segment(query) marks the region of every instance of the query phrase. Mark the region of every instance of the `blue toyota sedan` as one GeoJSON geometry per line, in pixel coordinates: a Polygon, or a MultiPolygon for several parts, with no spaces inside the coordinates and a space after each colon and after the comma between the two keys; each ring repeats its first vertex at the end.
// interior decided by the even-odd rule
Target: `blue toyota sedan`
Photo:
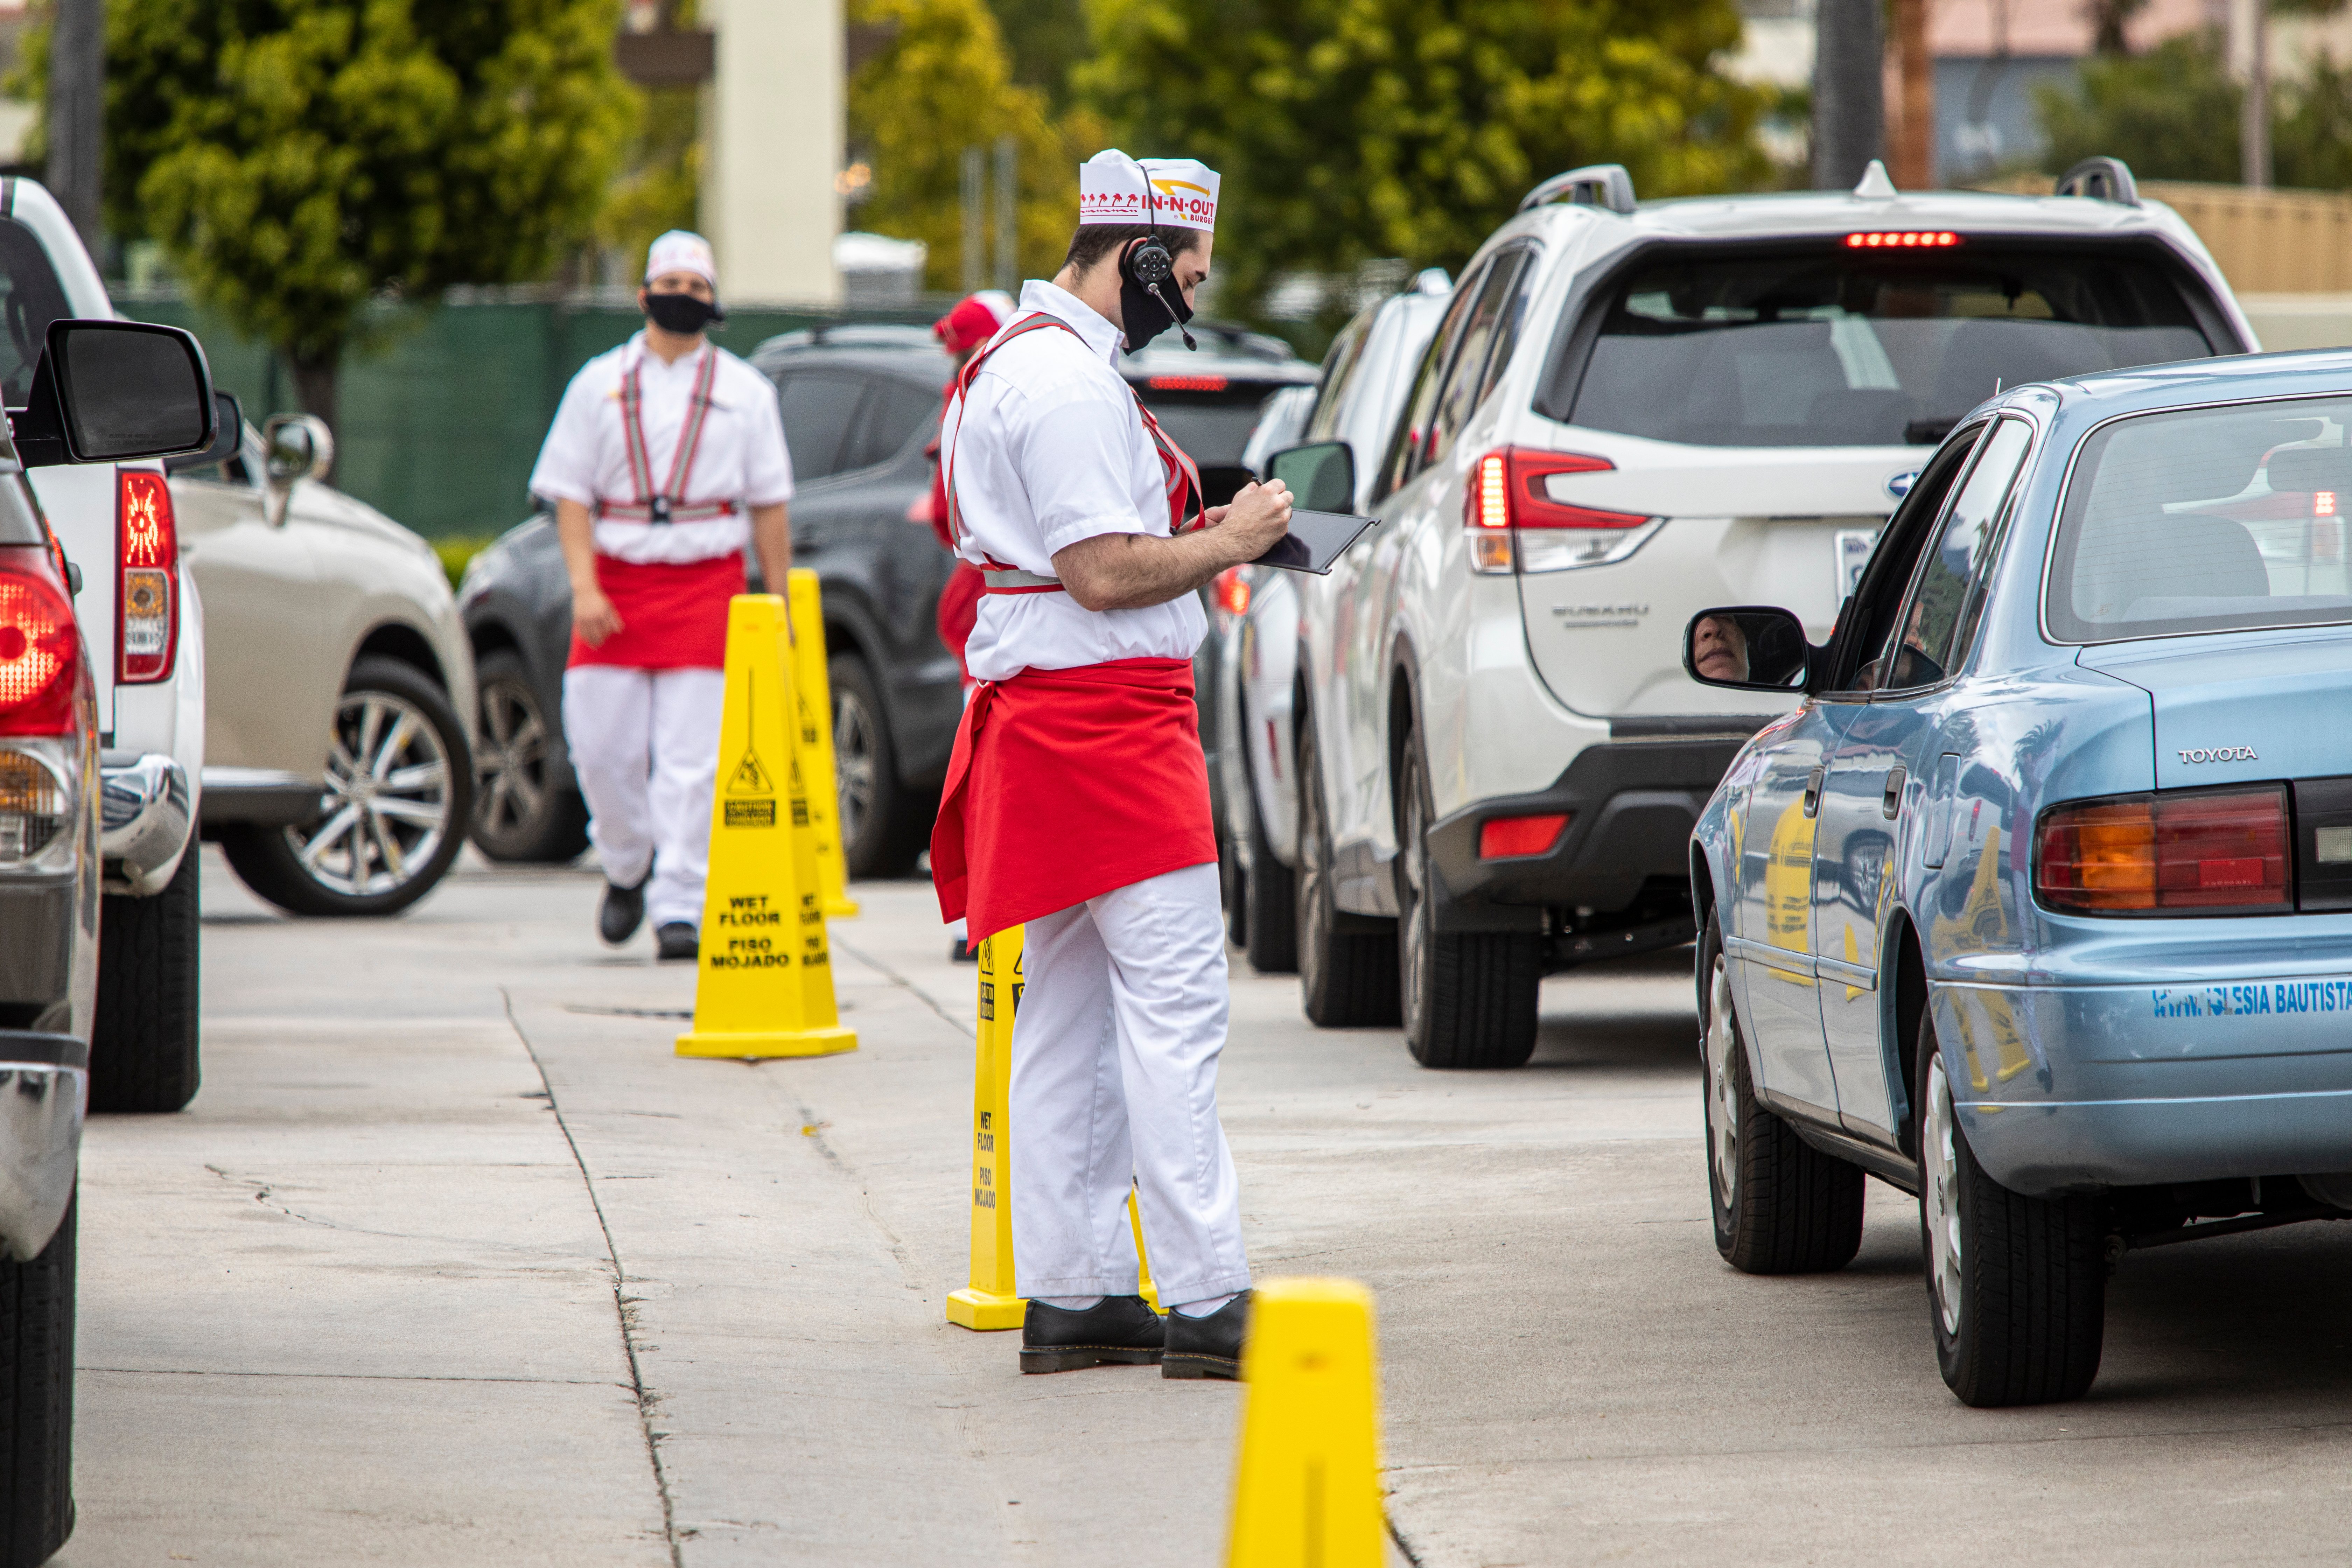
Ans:
{"type": "Polygon", "coordinates": [[[2005,1406],[2079,1397],[2097,1373],[2106,1275],[2130,1250],[2308,1219],[2352,1217],[2352,352],[2202,360],[2016,388],[1977,410],[1937,449],[1886,527],[1825,648],[1786,610],[1745,605],[1707,611],[1689,625],[1685,663],[1703,684],[1804,694],[1738,754],[1694,833],[1692,864],[1715,1239],[1726,1260],[1753,1274],[1837,1269],[1858,1249],[1865,1173],[1919,1194],[1934,1337],[1943,1378],[1966,1404],[2005,1406]]]}

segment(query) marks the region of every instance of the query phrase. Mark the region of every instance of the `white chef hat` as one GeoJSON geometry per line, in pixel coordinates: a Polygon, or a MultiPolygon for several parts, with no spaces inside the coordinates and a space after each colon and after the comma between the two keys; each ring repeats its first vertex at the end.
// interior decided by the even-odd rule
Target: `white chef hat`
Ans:
{"type": "Polygon", "coordinates": [[[1164,226],[1186,226],[1213,232],[1221,175],[1192,159],[1135,159],[1114,148],[1099,153],[1079,166],[1079,225],[1157,225],[1164,226]]]}
{"type": "Polygon", "coordinates": [[[710,244],[700,235],[683,230],[667,230],[654,240],[649,249],[644,280],[649,283],[664,274],[682,271],[698,275],[716,290],[717,287],[715,256],[710,244]]]}

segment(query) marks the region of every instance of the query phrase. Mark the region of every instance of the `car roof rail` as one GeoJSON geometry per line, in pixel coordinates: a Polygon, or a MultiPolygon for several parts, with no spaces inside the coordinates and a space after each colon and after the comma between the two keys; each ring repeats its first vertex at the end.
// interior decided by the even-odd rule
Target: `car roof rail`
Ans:
{"type": "Polygon", "coordinates": [[[1612,163],[1584,166],[1550,177],[1529,191],[1517,206],[1520,213],[1561,199],[1573,205],[1600,206],[1621,215],[1630,215],[1635,210],[1636,197],[1633,178],[1624,165],[1612,163]]]}
{"type": "Polygon", "coordinates": [[[2111,156],[2098,155],[2080,160],[2056,180],[2053,194],[2062,196],[2075,196],[2136,206],[2141,205],[2133,173],[2122,160],[2111,156]]]}

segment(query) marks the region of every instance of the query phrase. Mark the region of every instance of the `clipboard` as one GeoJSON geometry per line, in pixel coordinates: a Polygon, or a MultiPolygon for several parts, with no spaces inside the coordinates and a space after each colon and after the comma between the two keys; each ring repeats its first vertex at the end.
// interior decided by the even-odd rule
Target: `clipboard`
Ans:
{"type": "Polygon", "coordinates": [[[1339,558],[1378,521],[1371,517],[1293,508],[1288,532],[1253,563],[1318,574],[1328,574],[1339,558]]]}

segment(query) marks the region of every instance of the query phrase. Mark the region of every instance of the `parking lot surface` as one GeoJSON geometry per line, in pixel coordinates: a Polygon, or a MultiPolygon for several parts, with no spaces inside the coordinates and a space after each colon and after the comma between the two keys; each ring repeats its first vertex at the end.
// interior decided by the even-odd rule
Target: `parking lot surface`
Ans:
{"type": "MultiPolygon", "coordinates": [[[[925,883],[862,884],[863,917],[834,927],[836,979],[856,1054],[756,1066],[674,1058],[693,973],[594,943],[595,871],[494,871],[468,857],[441,892],[404,920],[289,921],[205,867],[205,1087],[183,1115],[93,1121],[82,1169],[78,1530],[60,1563],[1216,1563],[1222,1554],[1238,1390],[1120,1368],[1023,1379],[1011,1334],[974,1335],[943,1322],[941,1298],[964,1281],[972,970],[950,966],[925,883]]],[[[2352,1232],[2313,1225],[2126,1257],[2112,1286],[2105,1370],[2084,1403],[2004,1413],[1961,1408],[1936,1376],[1911,1200],[1874,1184],[1862,1257],[1839,1275],[1778,1280],[1733,1274],[1709,1244],[1687,952],[1547,982],[1543,1037],[1530,1068],[1495,1075],[1421,1071],[1392,1031],[1318,1032],[1298,1016],[1296,982],[1237,971],[1223,1095],[1257,1271],[1360,1278],[1379,1295],[1389,1501],[1402,1549],[1422,1563],[2000,1562],[2266,1563],[2337,1559],[2352,1531],[2352,1232]]]]}

